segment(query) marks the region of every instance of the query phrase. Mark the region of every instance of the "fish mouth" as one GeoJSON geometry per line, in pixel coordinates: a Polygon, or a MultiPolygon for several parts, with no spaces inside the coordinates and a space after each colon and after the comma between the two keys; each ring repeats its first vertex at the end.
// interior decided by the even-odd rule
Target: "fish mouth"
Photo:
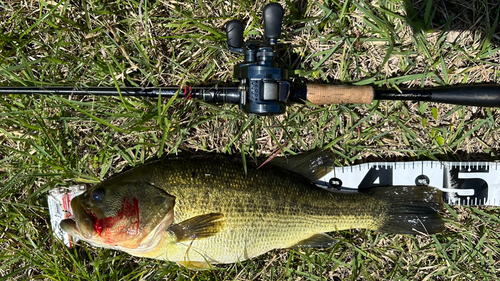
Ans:
{"type": "Polygon", "coordinates": [[[73,214],[73,219],[66,219],[61,221],[60,225],[63,231],[67,232],[71,235],[77,236],[83,239],[90,239],[96,235],[96,231],[94,229],[95,216],[90,209],[82,205],[79,201],[77,196],[71,202],[71,206],[73,214]]]}

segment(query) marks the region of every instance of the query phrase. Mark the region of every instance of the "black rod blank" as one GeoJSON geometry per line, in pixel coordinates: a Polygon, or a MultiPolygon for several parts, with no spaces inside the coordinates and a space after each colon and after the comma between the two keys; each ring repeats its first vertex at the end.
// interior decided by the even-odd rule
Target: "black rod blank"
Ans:
{"type": "Polygon", "coordinates": [[[420,89],[402,89],[401,92],[394,90],[380,90],[376,89],[374,92],[374,100],[398,100],[421,101],[425,101],[472,106],[495,107],[500,106],[500,85],[468,85],[466,86],[461,86],[443,87],[420,89]]]}
{"type": "Polygon", "coordinates": [[[93,87],[87,88],[65,87],[48,87],[44,88],[36,87],[0,87],[0,95],[11,94],[51,95],[85,95],[108,96],[121,96],[152,97],[158,97],[169,98],[177,95],[178,98],[196,99],[200,99],[207,102],[220,103],[229,103],[238,104],[241,102],[239,90],[238,86],[228,86],[220,87],[216,86],[194,87],[185,86],[183,87],[171,87],[149,88],[119,88],[93,87]]]}

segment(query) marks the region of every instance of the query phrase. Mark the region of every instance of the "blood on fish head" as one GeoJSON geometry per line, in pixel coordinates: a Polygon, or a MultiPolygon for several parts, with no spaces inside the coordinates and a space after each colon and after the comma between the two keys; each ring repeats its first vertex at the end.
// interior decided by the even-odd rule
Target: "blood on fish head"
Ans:
{"type": "Polygon", "coordinates": [[[97,246],[110,248],[118,247],[134,249],[140,246],[144,239],[159,227],[166,228],[173,220],[173,209],[175,202],[175,198],[149,182],[120,179],[106,181],[75,198],[71,202],[74,219],[61,221],[61,226],[65,231],[97,246]]]}

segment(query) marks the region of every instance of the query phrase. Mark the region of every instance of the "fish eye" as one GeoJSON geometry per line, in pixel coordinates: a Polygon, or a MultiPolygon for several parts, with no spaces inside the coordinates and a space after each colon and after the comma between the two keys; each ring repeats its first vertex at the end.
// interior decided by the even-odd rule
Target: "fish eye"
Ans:
{"type": "Polygon", "coordinates": [[[100,189],[96,189],[92,194],[92,199],[96,202],[102,202],[104,198],[105,194],[104,189],[98,188],[100,189]]]}

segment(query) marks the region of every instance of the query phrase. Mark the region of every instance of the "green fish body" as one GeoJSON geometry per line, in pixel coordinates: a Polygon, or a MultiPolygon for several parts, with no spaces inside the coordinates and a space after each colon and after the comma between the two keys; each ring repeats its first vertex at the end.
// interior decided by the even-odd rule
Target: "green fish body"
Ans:
{"type": "Polygon", "coordinates": [[[136,256],[173,261],[191,268],[207,268],[211,264],[232,263],[253,258],[274,249],[294,247],[329,247],[335,242],[326,232],[356,228],[361,228],[394,233],[434,233],[443,229],[443,224],[437,213],[442,205],[442,194],[432,187],[395,187],[377,188],[365,193],[336,193],[315,186],[308,177],[271,163],[258,170],[250,167],[246,173],[241,162],[225,158],[192,157],[158,161],[135,168],[103,182],[73,200],[71,204],[75,215],[75,220],[67,220],[60,224],[65,231],[97,246],[118,249],[136,256]]]}

